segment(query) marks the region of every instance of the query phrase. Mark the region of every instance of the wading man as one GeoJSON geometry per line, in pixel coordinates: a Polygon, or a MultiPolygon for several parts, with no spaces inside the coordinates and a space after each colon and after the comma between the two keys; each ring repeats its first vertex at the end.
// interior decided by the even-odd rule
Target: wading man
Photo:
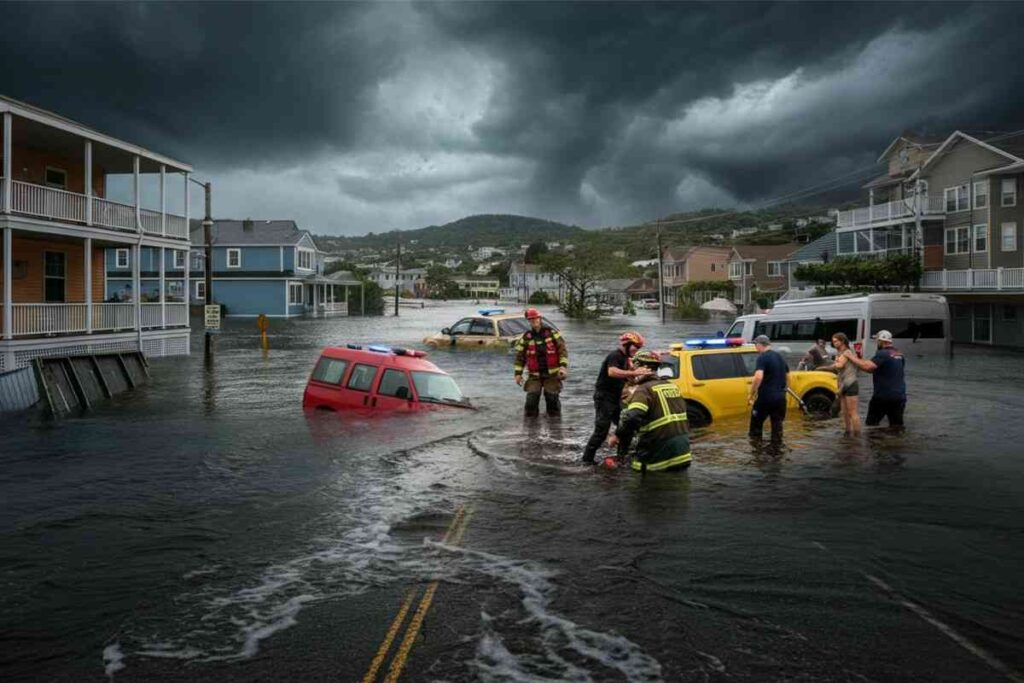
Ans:
{"type": "Polygon", "coordinates": [[[881,330],[875,336],[878,348],[874,357],[870,360],[854,357],[850,359],[857,367],[873,375],[873,392],[865,422],[866,426],[878,426],[883,418],[887,418],[891,427],[902,427],[906,402],[905,359],[902,353],[894,347],[892,334],[887,330],[881,330]]]}
{"type": "Polygon", "coordinates": [[[622,394],[626,380],[650,374],[651,370],[645,367],[632,368],[631,358],[644,346],[645,340],[639,333],[631,331],[622,334],[619,340],[619,347],[607,355],[602,364],[595,385],[594,398],[595,410],[595,428],[586,446],[582,459],[584,463],[594,464],[597,451],[606,438],[612,423],[618,424],[621,410],[622,394]]]}
{"type": "Polygon", "coordinates": [[[525,415],[530,418],[539,415],[539,406],[542,392],[544,396],[546,411],[549,416],[561,416],[560,395],[562,381],[567,374],[568,360],[566,345],[560,333],[545,325],[540,313],[537,309],[531,308],[525,311],[525,317],[529,320],[531,329],[524,333],[515,346],[514,374],[516,383],[524,387],[527,394],[525,405],[525,415]]]}
{"type": "Polygon", "coordinates": [[[747,402],[752,406],[749,430],[749,437],[757,439],[762,439],[764,420],[771,419],[771,440],[776,443],[781,442],[783,434],[783,424],[787,410],[786,396],[788,385],[788,366],[784,358],[777,352],[771,349],[769,337],[760,334],[753,341],[759,354],[747,402]]]}
{"type": "Polygon", "coordinates": [[[613,447],[617,446],[620,459],[625,458],[634,436],[639,435],[631,468],[640,472],[684,469],[690,466],[691,458],[685,399],[681,395],[675,382],[657,377],[656,371],[660,364],[660,358],[656,352],[640,351],[633,358],[634,365],[648,369],[649,373],[637,379],[638,385],[626,406],[615,434],[609,437],[608,444],[613,447]]]}

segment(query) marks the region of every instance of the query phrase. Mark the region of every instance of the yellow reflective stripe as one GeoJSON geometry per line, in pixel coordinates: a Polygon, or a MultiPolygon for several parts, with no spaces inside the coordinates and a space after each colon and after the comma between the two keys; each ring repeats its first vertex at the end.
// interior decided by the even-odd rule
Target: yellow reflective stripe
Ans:
{"type": "Polygon", "coordinates": [[[552,338],[555,339],[561,338],[561,336],[559,332],[553,331],[552,334],[552,338]]]}
{"type": "Polygon", "coordinates": [[[567,367],[568,365],[568,357],[564,357],[560,359],[560,365],[563,366],[567,367]]]}
{"type": "Polygon", "coordinates": [[[644,403],[640,402],[633,402],[628,404],[626,410],[639,410],[645,412],[648,410],[648,406],[644,403]]]}
{"type": "MultiPolygon", "coordinates": [[[[692,460],[692,456],[690,452],[665,460],[647,464],[646,469],[649,471],[657,471],[667,469],[676,466],[684,464],[692,460]]],[[[643,471],[643,464],[638,460],[634,459],[632,462],[632,469],[636,471],[643,471]]]]}
{"type": "Polygon", "coordinates": [[[672,423],[683,422],[687,422],[687,416],[684,412],[680,414],[670,414],[654,420],[640,428],[639,432],[644,433],[672,423]]]}
{"type": "Polygon", "coordinates": [[[525,366],[521,365],[515,365],[514,367],[514,371],[518,373],[521,373],[525,366]]]}

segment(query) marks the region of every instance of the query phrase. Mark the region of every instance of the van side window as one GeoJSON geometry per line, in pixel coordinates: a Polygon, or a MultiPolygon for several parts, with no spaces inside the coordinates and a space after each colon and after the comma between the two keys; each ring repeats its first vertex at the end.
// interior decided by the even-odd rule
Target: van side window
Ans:
{"type": "Polygon", "coordinates": [[[313,371],[311,379],[316,381],[333,384],[340,384],[343,375],[348,366],[348,362],[344,360],[326,357],[321,357],[313,371]]]}
{"type": "Polygon", "coordinates": [[[378,388],[378,395],[387,396],[398,396],[399,389],[405,388],[404,398],[411,398],[412,394],[410,388],[410,383],[407,375],[404,371],[392,369],[386,369],[384,372],[378,388]]]}
{"type": "Polygon", "coordinates": [[[837,332],[843,332],[852,340],[857,338],[857,319],[839,320],[824,320],[779,321],[759,321],[756,325],[755,335],[765,334],[773,341],[811,340],[821,338],[828,340],[837,332]]]}
{"type": "Polygon", "coordinates": [[[875,318],[871,320],[872,334],[880,330],[889,330],[895,338],[916,340],[921,339],[944,339],[944,325],[942,319],[889,319],[875,318]]]}
{"type": "Polygon", "coordinates": [[[372,385],[377,370],[376,366],[361,364],[356,364],[353,368],[348,381],[347,388],[359,391],[369,391],[372,385]]]}
{"type": "Polygon", "coordinates": [[[744,375],[734,353],[721,353],[719,354],[708,354],[696,355],[692,357],[692,365],[694,377],[699,380],[710,380],[740,377],[744,375]]]}

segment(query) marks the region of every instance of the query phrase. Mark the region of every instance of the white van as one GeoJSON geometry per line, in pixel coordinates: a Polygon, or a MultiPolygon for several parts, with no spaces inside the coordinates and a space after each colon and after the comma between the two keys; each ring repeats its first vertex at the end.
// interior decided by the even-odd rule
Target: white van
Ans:
{"type": "Polygon", "coordinates": [[[874,355],[876,348],[872,335],[883,329],[893,333],[895,346],[906,355],[928,355],[949,353],[949,313],[945,297],[939,295],[910,293],[880,293],[865,295],[846,295],[777,302],[771,310],[760,316],[741,316],[726,335],[732,336],[740,323],[744,339],[750,341],[746,335],[748,324],[754,323],[753,336],[765,333],[774,343],[780,342],[801,353],[819,338],[829,340],[836,331],[845,333],[856,351],[869,358],[874,355]]]}
{"type": "Polygon", "coordinates": [[[737,317],[730,328],[725,334],[725,338],[741,338],[746,342],[750,343],[757,333],[755,330],[756,323],[765,317],[765,314],[749,314],[737,317]]]}

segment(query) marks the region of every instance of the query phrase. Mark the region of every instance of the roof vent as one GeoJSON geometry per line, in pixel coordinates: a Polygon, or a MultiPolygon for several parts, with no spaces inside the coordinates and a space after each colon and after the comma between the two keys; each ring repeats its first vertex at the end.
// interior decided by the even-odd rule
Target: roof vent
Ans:
{"type": "Polygon", "coordinates": [[[248,218],[243,221],[243,230],[249,232],[253,231],[254,224],[253,219],[248,218]]]}

